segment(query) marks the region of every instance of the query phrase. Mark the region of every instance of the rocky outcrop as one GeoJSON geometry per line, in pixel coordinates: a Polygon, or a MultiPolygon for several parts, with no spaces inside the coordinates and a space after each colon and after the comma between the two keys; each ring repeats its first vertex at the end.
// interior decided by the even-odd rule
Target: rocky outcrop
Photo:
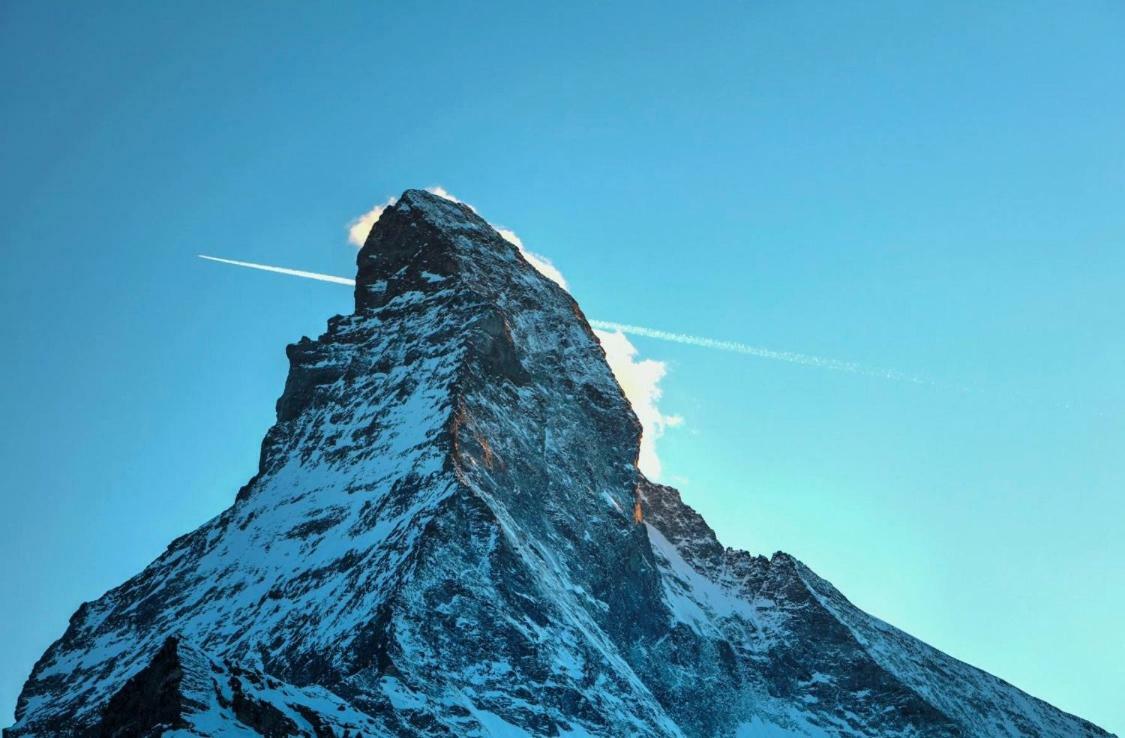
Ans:
{"type": "Polygon", "coordinates": [[[571,296],[535,271],[508,242],[465,206],[412,189],[386,210],[359,253],[355,313],[331,319],[324,335],[289,346],[290,373],[255,474],[227,511],[178,540],[138,576],[80,608],[63,635],[35,665],[6,736],[603,736],[694,737],[768,735],[852,736],[1104,736],[1098,728],[1067,715],[864,614],[799,562],[780,552],[768,558],[725,548],[675,490],[648,482],[636,468],[640,427],[605,362],[604,352],[571,296]]]}
{"type": "Polygon", "coordinates": [[[96,734],[102,738],[124,738],[128,736],[158,736],[167,730],[188,728],[184,713],[203,706],[193,702],[190,695],[184,691],[185,667],[175,638],[169,638],[147,666],[128,679],[125,683],[110,699],[103,710],[96,734]]]}

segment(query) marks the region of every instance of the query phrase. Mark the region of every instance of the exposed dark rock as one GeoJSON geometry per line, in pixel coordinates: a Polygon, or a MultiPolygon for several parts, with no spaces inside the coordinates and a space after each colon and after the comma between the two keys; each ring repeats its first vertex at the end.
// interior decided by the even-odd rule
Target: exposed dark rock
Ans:
{"type": "Polygon", "coordinates": [[[188,724],[184,719],[184,712],[193,705],[180,689],[184,673],[176,638],[168,638],[149,665],[129,679],[109,701],[103,711],[97,734],[100,738],[147,738],[159,736],[166,730],[188,728],[188,724]]]}

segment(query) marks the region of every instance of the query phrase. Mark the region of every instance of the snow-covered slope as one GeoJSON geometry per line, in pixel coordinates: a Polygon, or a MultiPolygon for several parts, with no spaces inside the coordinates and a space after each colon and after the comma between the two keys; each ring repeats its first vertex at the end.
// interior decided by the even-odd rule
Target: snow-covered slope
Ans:
{"type": "Polygon", "coordinates": [[[412,189],[383,214],[359,254],[355,314],[330,320],[326,334],[288,347],[291,370],[255,475],[227,511],[178,541],[139,575],[78,610],[65,634],[39,660],[20,697],[11,736],[789,736],[1102,736],[1107,734],[923,644],[860,611],[800,563],[781,553],[767,559],[721,547],[704,521],[669,488],[649,483],[636,469],[640,428],[608,368],[600,345],[571,296],[530,267],[512,246],[464,206],[412,189]],[[639,500],[645,521],[633,518],[639,500]]]}

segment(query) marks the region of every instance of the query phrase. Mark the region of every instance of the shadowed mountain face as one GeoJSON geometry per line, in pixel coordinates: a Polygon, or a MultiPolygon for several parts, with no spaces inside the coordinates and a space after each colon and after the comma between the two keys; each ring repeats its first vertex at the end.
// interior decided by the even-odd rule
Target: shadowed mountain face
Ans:
{"type": "Polygon", "coordinates": [[[650,483],[636,470],[640,427],[605,362],[604,352],[572,297],[529,266],[511,245],[465,206],[411,189],[383,214],[359,254],[355,314],[330,320],[325,335],[289,346],[291,369],[255,475],[226,512],[175,542],[142,573],[75,612],[66,633],[40,658],[19,699],[16,723],[4,736],[650,736],[994,736],[1091,737],[1108,735],[863,613],[799,562],[780,552],[769,559],[726,548],[674,489],[650,483]]]}

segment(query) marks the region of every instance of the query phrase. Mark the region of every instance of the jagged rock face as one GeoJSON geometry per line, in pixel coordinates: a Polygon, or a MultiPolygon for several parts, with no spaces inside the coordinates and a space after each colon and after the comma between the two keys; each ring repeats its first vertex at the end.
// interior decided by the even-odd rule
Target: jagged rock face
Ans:
{"type": "Polygon", "coordinates": [[[262,449],[259,472],[238,494],[233,506],[196,531],[177,540],[141,574],[76,612],[65,634],[39,660],[19,700],[12,736],[700,736],[1103,736],[1104,732],[934,650],[858,610],[800,563],[781,553],[768,559],[725,548],[674,490],[646,481],[636,468],[640,429],[577,305],[468,208],[420,191],[409,191],[384,213],[359,254],[355,314],[332,319],[324,336],[289,346],[290,374],[262,449]],[[633,518],[639,500],[645,521],[633,518]]]}

